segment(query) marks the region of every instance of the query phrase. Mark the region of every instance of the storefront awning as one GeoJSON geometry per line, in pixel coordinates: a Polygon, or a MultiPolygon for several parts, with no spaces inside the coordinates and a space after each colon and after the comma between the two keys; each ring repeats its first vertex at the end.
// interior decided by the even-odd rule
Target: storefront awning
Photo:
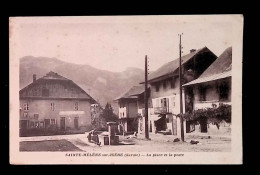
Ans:
{"type": "Polygon", "coordinates": [[[81,115],[86,113],[83,111],[61,111],[60,110],[59,115],[81,115]]]}

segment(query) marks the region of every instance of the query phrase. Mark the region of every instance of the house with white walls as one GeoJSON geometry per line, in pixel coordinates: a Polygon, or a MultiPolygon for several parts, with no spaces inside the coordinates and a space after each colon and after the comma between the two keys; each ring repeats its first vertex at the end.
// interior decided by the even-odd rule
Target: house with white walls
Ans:
{"type": "MultiPolygon", "coordinates": [[[[209,108],[218,107],[223,104],[231,105],[231,95],[232,65],[232,47],[229,47],[196,79],[190,82],[183,85],[188,99],[191,99],[191,108],[194,110],[209,108]]],[[[200,123],[198,130],[201,132],[211,132],[210,130],[216,130],[213,132],[217,133],[221,132],[221,129],[216,129],[216,126],[212,126],[206,123],[200,123]]],[[[227,124],[224,125],[227,126],[227,124]]]]}
{"type": "MultiPolygon", "coordinates": [[[[149,118],[149,122],[150,130],[155,133],[160,132],[168,132],[174,135],[180,136],[180,120],[177,116],[180,112],[180,101],[179,78],[179,58],[176,58],[160,67],[160,68],[153,72],[148,76],[148,81],[150,88],[150,96],[152,103],[152,108],[151,113],[149,118]]],[[[216,60],[217,56],[211,51],[206,47],[197,50],[193,49],[188,54],[181,56],[183,81],[182,79],[183,84],[190,82],[195,79],[196,79],[216,60]]],[[[187,99],[187,95],[182,89],[183,105],[183,112],[193,110],[189,100],[187,99]]],[[[189,123],[184,121],[184,132],[189,132],[193,128],[189,123]]]]}

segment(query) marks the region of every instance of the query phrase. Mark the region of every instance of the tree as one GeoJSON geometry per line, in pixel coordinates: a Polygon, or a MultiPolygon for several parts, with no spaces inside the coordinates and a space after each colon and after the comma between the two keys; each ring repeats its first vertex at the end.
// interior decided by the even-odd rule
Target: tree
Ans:
{"type": "Polygon", "coordinates": [[[103,117],[106,121],[107,122],[112,122],[112,121],[116,122],[118,120],[116,116],[113,112],[113,108],[112,108],[111,104],[107,103],[104,110],[103,111],[103,117]]]}

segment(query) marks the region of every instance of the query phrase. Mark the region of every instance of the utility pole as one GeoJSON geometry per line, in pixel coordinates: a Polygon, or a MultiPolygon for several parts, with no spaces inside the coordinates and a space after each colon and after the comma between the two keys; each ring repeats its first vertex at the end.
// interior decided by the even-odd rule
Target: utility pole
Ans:
{"type": "Polygon", "coordinates": [[[147,58],[147,54],[145,57],[145,90],[144,95],[145,111],[145,138],[149,140],[149,136],[148,123],[148,100],[147,95],[148,94],[147,90],[148,92],[147,88],[148,84],[147,86],[148,80],[148,71],[147,58]]]}
{"type": "Polygon", "coordinates": [[[184,142],[184,131],[183,116],[182,117],[183,111],[182,95],[182,65],[181,56],[182,52],[181,37],[184,34],[182,33],[183,34],[178,34],[179,38],[180,36],[179,51],[179,84],[180,100],[180,117],[181,133],[181,141],[184,142]]]}

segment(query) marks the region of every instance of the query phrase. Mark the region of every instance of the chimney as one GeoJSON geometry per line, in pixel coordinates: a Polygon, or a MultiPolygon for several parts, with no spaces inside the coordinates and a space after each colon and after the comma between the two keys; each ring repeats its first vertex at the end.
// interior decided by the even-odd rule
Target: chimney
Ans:
{"type": "Polygon", "coordinates": [[[36,80],[36,74],[33,74],[33,82],[37,81],[36,80]]]}
{"type": "Polygon", "coordinates": [[[191,53],[196,51],[196,49],[191,49],[190,52],[191,53]]]}

